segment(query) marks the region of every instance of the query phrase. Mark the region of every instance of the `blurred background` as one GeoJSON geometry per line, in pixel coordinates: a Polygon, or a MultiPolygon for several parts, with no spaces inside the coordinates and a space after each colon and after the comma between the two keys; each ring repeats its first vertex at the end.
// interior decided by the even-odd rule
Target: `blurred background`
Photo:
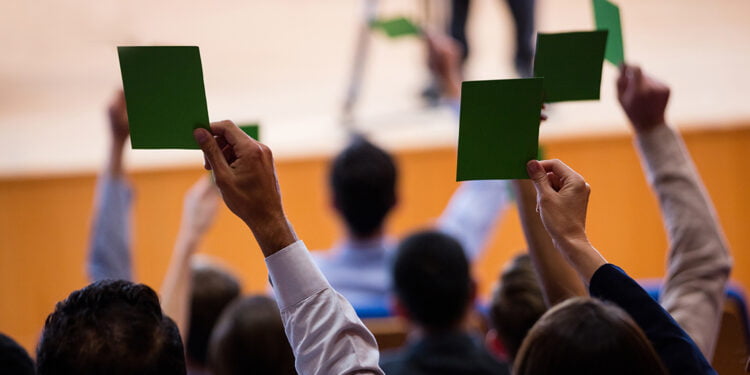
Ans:
{"type": "MultiPolygon", "coordinates": [[[[45,318],[56,302],[87,283],[84,268],[97,173],[103,168],[109,144],[106,107],[121,85],[116,45],[199,45],[201,53],[210,120],[230,119],[238,123],[261,121],[261,139],[274,150],[286,209],[297,231],[311,249],[329,249],[340,230],[330,208],[326,183],[327,161],[347,140],[341,115],[365,12],[365,2],[349,0],[158,1],[36,2],[9,0],[0,2],[0,198],[0,329],[32,350],[45,318]]],[[[681,130],[717,208],[736,262],[732,279],[744,288],[750,287],[750,230],[750,178],[743,168],[750,145],[750,106],[748,102],[750,55],[750,2],[743,0],[620,0],[626,58],[668,83],[673,88],[667,120],[681,130]]],[[[540,133],[549,156],[563,159],[587,178],[593,188],[589,220],[592,241],[609,259],[639,278],[661,278],[667,244],[656,202],[647,185],[631,143],[630,130],[615,97],[616,67],[604,64],[600,101],[553,104],[540,133]]],[[[395,154],[401,166],[400,203],[391,223],[394,238],[429,224],[441,212],[455,187],[455,150],[458,121],[448,108],[427,106],[418,94],[429,79],[423,42],[416,38],[389,39],[373,31],[367,35],[367,52],[358,98],[350,124],[395,154]]],[[[134,229],[135,279],[159,289],[177,231],[184,192],[203,172],[200,151],[129,150],[125,160],[135,192],[134,229]]],[[[497,0],[473,0],[468,32],[473,50],[466,67],[466,79],[514,78],[512,20],[505,3],[497,0]]],[[[202,247],[205,252],[221,259],[243,277],[245,291],[266,291],[265,266],[248,229],[224,208],[202,247]]],[[[489,293],[503,263],[525,247],[516,213],[508,209],[475,272],[483,297],[489,293]]],[[[594,29],[590,0],[537,1],[537,26],[540,33],[594,29]]],[[[428,25],[438,26],[446,0],[381,0],[376,12],[383,17],[406,16],[428,25]]]]}

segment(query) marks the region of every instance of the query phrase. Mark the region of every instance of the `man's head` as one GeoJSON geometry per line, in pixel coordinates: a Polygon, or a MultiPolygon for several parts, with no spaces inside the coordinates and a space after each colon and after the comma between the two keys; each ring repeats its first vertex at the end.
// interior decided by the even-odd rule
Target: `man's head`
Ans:
{"type": "Polygon", "coordinates": [[[186,343],[186,353],[189,364],[207,366],[209,339],[216,323],[224,310],[229,304],[240,296],[241,291],[239,282],[235,277],[220,267],[207,263],[201,263],[192,265],[192,283],[193,287],[191,299],[190,317],[186,343]]]}
{"type": "Polygon", "coordinates": [[[341,215],[351,235],[362,238],[370,237],[381,229],[385,218],[396,203],[396,191],[397,169],[393,159],[388,153],[369,142],[365,138],[357,136],[333,161],[330,172],[330,180],[335,208],[341,215]]]}
{"type": "Polygon", "coordinates": [[[459,325],[474,297],[475,287],[470,275],[469,263],[460,244],[451,237],[436,231],[422,231],[411,235],[402,241],[396,252],[393,268],[393,279],[395,292],[401,306],[405,309],[409,319],[432,332],[437,332],[453,329],[459,325]]]}
{"type": "Polygon", "coordinates": [[[4,334],[0,333],[0,373],[12,375],[34,375],[34,364],[32,360],[25,349],[12,339],[4,334]]]}
{"type": "Polygon", "coordinates": [[[163,314],[156,293],[146,285],[119,280],[104,280],[92,284],[80,290],[75,291],[56,305],[55,311],[47,317],[37,350],[37,373],[41,375],[52,374],[105,374],[109,375],[132,374],[186,374],[182,342],[177,328],[173,321],[163,314]]]}
{"type": "Polygon", "coordinates": [[[667,373],[658,355],[644,333],[625,311],[615,305],[590,298],[572,298],[555,306],[542,316],[529,332],[519,351],[514,364],[514,373],[519,375],[576,374],[601,374],[624,375],[634,374],[653,375],[666,375],[667,373]]]}
{"type": "Polygon", "coordinates": [[[515,357],[524,339],[528,332],[536,322],[547,310],[542,292],[528,254],[522,254],[512,260],[501,274],[498,286],[493,293],[490,308],[490,321],[497,338],[502,344],[511,360],[515,357]]]}
{"type": "Polygon", "coordinates": [[[275,301],[265,296],[254,296],[237,300],[225,309],[216,325],[210,340],[209,353],[209,369],[215,375],[236,375],[253,373],[275,375],[296,374],[294,364],[294,357],[289,343],[285,335],[279,311],[275,301]]]}

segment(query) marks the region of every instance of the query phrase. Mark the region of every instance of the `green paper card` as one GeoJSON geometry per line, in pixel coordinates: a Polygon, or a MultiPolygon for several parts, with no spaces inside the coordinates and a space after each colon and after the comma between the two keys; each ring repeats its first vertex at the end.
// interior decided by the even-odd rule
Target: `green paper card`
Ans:
{"type": "Polygon", "coordinates": [[[257,141],[259,141],[259,125],[257,124],[250,124],[248,125],[241,125],[239,126],[241,130],[242,130],[248,135],[252,138],[257,141]]]}
{"type": "Polygon", "coordinates": [[[399,18],[387,19],[382,19],[374,20],[371,24],[371,28],[382,30],[388,37],[393,38],[412,35],[417,36],[421,34],[420,28],[414,23],[408,19],[403,17],[397,17],[399,18]]]}
{"type": "Polygon", "coordinates": [[[199,147],[193,137],[193,130],[199,127],[209,129],[209,122],[199,48],[194,46],[149,46],[145,47],[117,47],[130,127],[131,144],[134,149],[198,149],[199,147]]]}
{"type": "Polygon", "coordinates": [[[609,30],[605,53],[605,59],[617,66],[625,62],[624,53],[624,48],[621,24],[620,11],[618,6],[606,0],[592,0],[596,26],[598,30],[609,30]]]}
{"type": "Polygon", "coordinates": [[[526,163],[538,156],[538,138],[543,92],[543,78],[528,78],[523,79],[476,81],[468,81],[462,83],[457,166],[457,181],[496,179],[527,179],[526,163]]]}
{"type": "Polygon", "coordinates": [[[534,77],[544,77],[544,102],[554,102],[584,100],[598,100],[600,96],[600,90],[604,53],[607,40],[607,30],[562,33],[554,34],[538,34],[536,52],[534,63],[534,77]]]}

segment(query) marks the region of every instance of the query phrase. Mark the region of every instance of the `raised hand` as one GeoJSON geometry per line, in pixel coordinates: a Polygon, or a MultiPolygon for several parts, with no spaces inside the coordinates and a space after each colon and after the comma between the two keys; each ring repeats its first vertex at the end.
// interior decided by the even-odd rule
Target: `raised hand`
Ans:
{"type": "Polygon", "coordinates": [[[215,219],[220,199],[220,195],[218,190],[208,177],[203,177],[196,182],[187,193],[185,197],[183,210],[182,225],[183,229],[193,236],[198,238],[202,237],[211,226],[215,219]]]}
{"type": "Polygon", "coordinates": [[[253,232],[264,254],[268,256],[296,241],[296,236],[284,213],[283,209],[271,151],[267,146],[255,141],[229,120],[211,124],[211,133],[201,128],[194,130],[194,136],[204,153],[207,169],[213,170],[216,182],[223,199],[231,211],[245,222],[253,232]]]}
{"type": "Polygon", "coordinates": [[[623,109],[630,120],[636,132],[642,132],[650,130],[659,125],[665,124],[665,112],[668,102],[670,94],[670,89],[665,84],[642,72],[640,67],[627,65],[623,65],[620,76],[617,82],[617,88],[618,98],[623,109]]]}
{"type": "Polygon", "coordinates": [[[129,125],[125,99],[123,91],[119,91],[115,97],[111,102],[108,109],[108,116],[109,118],[111,135],[113,140],[122,143],[129,137],[129,125]]]}
{"type": "Polygon", "coordinates": [[[441,87],[445,96],[449,98],[456,99],[460,96],[461,72],[460,63],[461,58],[460,46],[454,39],[447,35],[430,31],[425,31],[424,34],[427,50],[428,66],[431,72],[440,79],[441,87]]]}

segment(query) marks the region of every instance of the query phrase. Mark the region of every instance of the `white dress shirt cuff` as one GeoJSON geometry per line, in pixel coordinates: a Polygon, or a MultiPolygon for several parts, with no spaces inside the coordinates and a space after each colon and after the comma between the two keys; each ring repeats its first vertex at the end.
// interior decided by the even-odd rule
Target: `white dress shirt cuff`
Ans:
{"type": "Polygon", "coordinates": [[[319,292],[330,287],[328,282],[314,263],[303,241],[298,240],[265,259],[269,274],[280,310],[283,310],[298,303],[319,292]]]}

